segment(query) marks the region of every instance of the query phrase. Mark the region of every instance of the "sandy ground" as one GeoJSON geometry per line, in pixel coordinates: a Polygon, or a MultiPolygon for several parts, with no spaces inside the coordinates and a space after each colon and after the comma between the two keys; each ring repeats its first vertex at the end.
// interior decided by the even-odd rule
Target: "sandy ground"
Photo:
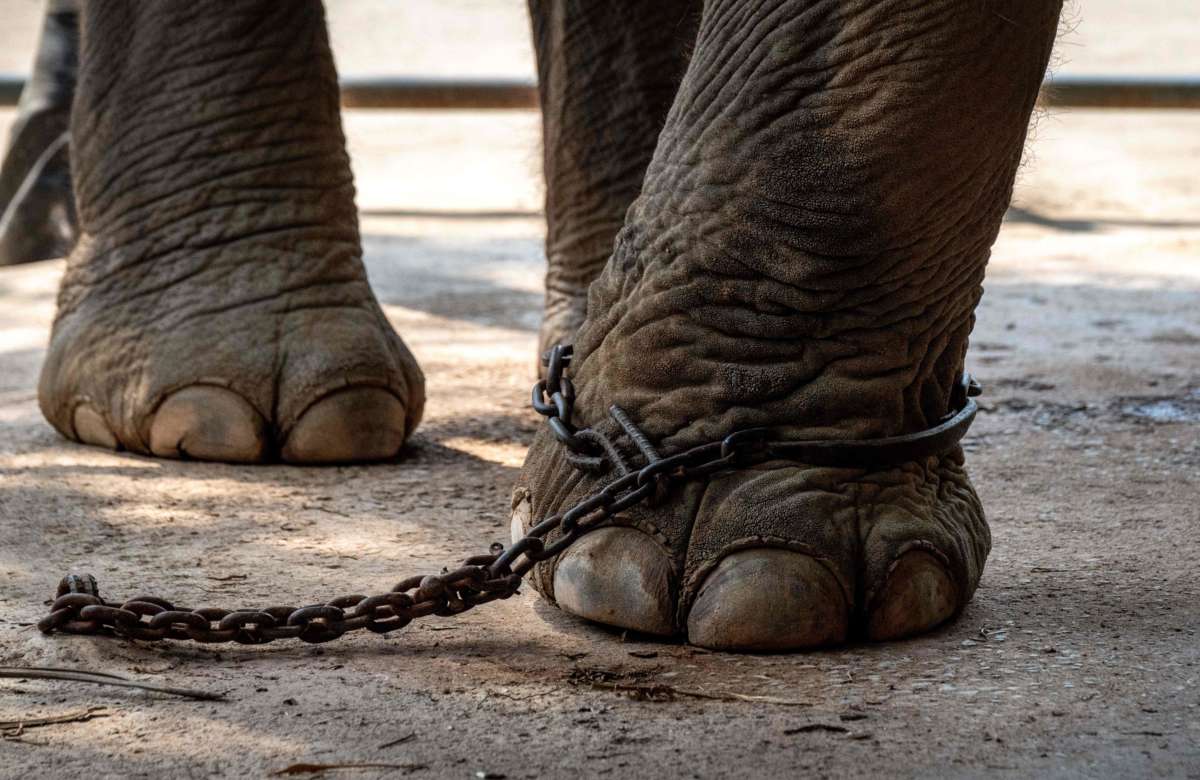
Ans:
{"type": "MultiPolygon", "coordinates": [[[[986,386],[983,412],[967,440],[971,467],[992,524],[996,545],[980,590],[961,620],[929,636],[902,643],[796,655],[729,656],[612,633],[560,615],[530,592],[452,620],[435,618],[386,637],[356,636],[327,645],[206,648],[42,636],[32,627],[61,573],[91,570],[112,597],[150,590],[189,604],[247,606],[379,591],[408,574],[434,571],[507,536],[507,495],[537,421],[527,407],[542,271],[534,114],[353,113],[345,119],[358,172],[369,273],[388,314],[426,369],[430,398],[426,421],[403,460],[378,466],[312,469],[166,462],[78,447],[59,439],[36,410],[35,388],[61,264],[49,261],[0,273],[0,665],[72,666],[225,693],[224,702],[198,702],[148,693],[61,683],[0,681],[0,722],[102,709],[92,720],[32,728],[0,741],[0,776],[261,777],[299,763],[371,763],[391,766],[328,772],[328,776],[511,777],[945,776],[1200,776],[1200,113],[1065,112],[1040,118],[1015,204],[996,249],[968,365],[986,386]],[[633,698],[597,685],[669,685],[684,693],[664,702],[633,698]]],[[[523,48],[514,44],[494,59],[519,76],[523,48]]],[[[511,38],[525,31],[502,20],[520,17],[496,11],[495,25],[511,38]]]]}

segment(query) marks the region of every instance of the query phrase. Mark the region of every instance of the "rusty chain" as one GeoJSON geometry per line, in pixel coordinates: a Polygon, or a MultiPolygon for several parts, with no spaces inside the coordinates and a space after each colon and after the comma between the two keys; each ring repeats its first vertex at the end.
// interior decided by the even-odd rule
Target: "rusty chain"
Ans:
{"type": "Polygon", "coordinates": [[[896,463],[946,451],[960,440],[975,415],[978,386],[966,374],[954,394],[956,408],[937,426],[915,434],[871,440],[772,441],[766,428],[747,429],[667,457],[661,457],[645,435],[619,406],[610,406],[609,415],[645,463],[636,469],[612,439],[593,428],[578,428],[573,422],[575,390],[566,373],[572,354],[570,346],[556,346],[544,356],[547,377],[534,386],[532,406],[546,418],[550,431],[565,448],[568,461],[577,468],[592,472],[615,472],[615,479],[568,509],[538,522],[508,548],[496,543],[487,554],[470,557],[452,571],[406,578],[387,592],[371,596],[345,595],[320,604],[235,610],[180,607],[156,596],[138,596],[118,604],[102,599],[94,576],[69,574],[60,583],[48,615],[36,624],[43,633],[107,634],[149,641],[172,640],[218,643],[262,644],[280,639],[296,639],[311,643],[327,642],[359,629],[381,634],[404,628],[413,620],[431,615],[450,616],[517,593],[523,577],[538,563],[554,557],[613,516],[680,482],[700,479],[723,469],[740,468],[779,459],[851,468],[896,463]]]}

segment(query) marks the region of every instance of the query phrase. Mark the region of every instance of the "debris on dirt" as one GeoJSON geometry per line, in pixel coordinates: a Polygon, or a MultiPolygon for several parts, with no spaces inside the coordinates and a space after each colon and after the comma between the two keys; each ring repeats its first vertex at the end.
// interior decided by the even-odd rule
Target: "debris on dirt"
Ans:
{"type": "Polygon", "coordinates": [[[197,690],[156,685],[133,680],[113,674],[48,667],[0,667],[0,678],[25,679],[38,679],[80,682],[138,689],[195,699],[213,701],[224,700],[224,694],[197,690]]]}
{"type": "Polygon", "coordinates": [[[482,699],[486,699],[494,697],[515,701],[524,701],[553,693],[553,689],[546,691],[537,691],[524,695],[514,695],[505,690],[494,690],[486,692],[482,695],[482,699]]]}
{"type": "Polygon", "coordinates": [[[636,658],[645,659],[657,658],[659,654],[657,651],[647,650],[642,651],[629,651],[629,655],[636,658]]]}
{"type": "Polygon", "coordinates": [[[244,580],[248,579],[248,574],[230,574],[221,576],[213,575],[207,575],[206,578],[210,580],[225,582],[223,581],[244,580]]]}
{"type": "Polygon", "coordinates": [[[428,764],[356,763],[321,764],[316,763],[297,763],[271,773],[271,776],[285,776],[311,774],[319,774],[330,771],[352,769],[390,769],[411,772],[428,768],[428,764]]]}
{"type": "Polygon", "coordinates": [[[1200,344],[1200,336],[1182,328],[1170,328],[1155,331],[1145,340],[1152,343],[1172,344],[1191,345],[1200,344]]]}
{"type": "Polygon", "coordinates": [[[300,508],[307,510],[315,510],[342,517],[348,518],[352,517],[349,514],[323,506],[314,504],[303,504],[300,508]]]}
{"type": "Polygon", "coordinates": [[[663,702],[674,701],[680,697],[687,697],[708,698],[707,696],[699,695],[665,684],[638,684],[595,682],[590,687],[601,689],[611,690],[625,694],[627,698],[637,701],[663,702]]]}
{"type": "Polygon", "coordinates": [[[723,701],[733,701],[791,706],[812,706],[812,702],[728,691],[712,692],[680,688],[671,685],[644,680],[653,672],[645,671],[624,672],[600,669],[575,668],[567,677],[568,684],[618,692],[635,701],[668,702],[683,698],[723,701]]]}
{"type": "Polygon", "coordinates": [[[998,377],[988,381],[988,390],[1026,390],[1036,392],[1047,392],[1057,389],[1057,385],[1031,377],[998,377]]]}
{"type": "Polygon", "coordinates": [[[865,720],[868,716],[864,713],[846,713],[839,715],[839,719],[843,722],[851,722],[865,720]]]}
{"type": "Polygon", "coordinates": [[[391,741],[385,743],[378,746],[376,749],[381,750],[396,746],[410,741],[416,737],[416,732],[410,732],[410,733],[391,741]]]}
{"type": "Polygon", "coordinates": [[[0,737],[7,739],[14,739],[22,736],[27,729],[36,728],[52,725],[87,721],[95,718],[110,717],[106,707],[98,706],[57,716],[24,718],[0,721],[0,737]]]}
{"type": "Polygon", "coordinates": [[[1200,391],[1193,391],[1185,397],[1179,398],[1161,397],[1139,398],[1126,398],[1118,399],[1121,413],[1128,417],[1145,422],[1162,424],[1169,423],[1200,422],[1200,391]]]}
{"type": "Polygon", "coordinates": [[[1103,412],[1085,402],[1073,403],[1045,402],[1034,402],[1020,398],[1002,398],[996,401],[979,404],[980,410],[986,413],[1013,413],[1019,415],[1037,428],[1052,430],[1059,430],[1098,416],[1103,412]]]}
{"type": "Polygon", "coordinates": [[[979,630],[979,634],[984,640],[992,642],[1001,642],[1006,641],[1010,628],[1003,628],[989,629],[982,626],[979,630]]]}
{"type": "Polygon", "coordinates": [[[651,673],[646,670],[613,670],[594,667],[575,667],[567,674],[567,683],[573,685],[594,685],[602,682],[627,681],[644,679],[651,673]]]}
{"type": "Polygon", "coordinates": [[[812,723],[801,726],[792,728],[784,729],[783,735],[793,735],[803,733],[825,732],[832,733],[849,733],[849,728],[835,724],[815,723],[812,723]]]}

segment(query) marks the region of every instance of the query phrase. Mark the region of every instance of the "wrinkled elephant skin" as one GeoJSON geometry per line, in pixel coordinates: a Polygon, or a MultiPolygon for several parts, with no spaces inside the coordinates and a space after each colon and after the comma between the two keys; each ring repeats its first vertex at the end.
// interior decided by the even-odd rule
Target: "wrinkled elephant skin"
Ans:
{"type": "MultiPolygon", "coordinates": [[[[548,266],[541,346],[573,341],[577,423],[606,429],[608,406],[619,403],[664,453],[676,452],[744,428],[768,427],[782,439],[863,439],[923,431],[946,417],[963,365],[988,256],[1008,201],[1061,9],[1057,0],[964,4],[941,0],[637,0],[627,3],[530,0],[543,114],[548,266]]],[[[424,402],[423,374],[380,310],[363,272],[355,204],[322,8],[318,2],[150,3],[116,0],[86,4],[70,138],[79,237],[67,265],[39,396],[44,415],[63,435],[85,443],[164,457],[314,463],[384,459],[396,455],[419,422],[424,402]]],[[[991,542],[981,505],[958,450],[887,468],[831,468],[784,460],[721,472],[622,514],[531,574],[533,586],[564,610],[595,621],[727,650],[795,650],[865,639],[890,641],[930,630],[959,613],[977,586],[991,542]]],[[[514,536],[603,486],[610,476],[579,472],[545,429],[535,437],[512,499],[514,536]]]]}

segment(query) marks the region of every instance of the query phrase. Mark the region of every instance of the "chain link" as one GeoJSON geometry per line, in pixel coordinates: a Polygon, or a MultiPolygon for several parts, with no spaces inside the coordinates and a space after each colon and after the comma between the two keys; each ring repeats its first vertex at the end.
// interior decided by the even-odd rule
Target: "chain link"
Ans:
{"type": "Polygon", "coordinates": [[[517,593],[523,577],[540,562],[555,557],[581,537],[614,516],[667,490],[675,483],[705,478],[714,472],[782,459],[820,463],[822,458],[843,467],[861,467],[862,463],[902,462],[927,454],[937,454],[958,443],[974,415],[978,386],[965,374],[959,391],[963,406],[935,427],[917,434],[866,441],[771,442],[768,429],[746,429],[667,457],[661,457],[645,435],[617,405],[609,408],[609,415],[645,463],[636,470],[616,442],[593,428],[578,428],[573,421],[575,388],[566,374],[572,355],[571,347],[559,345],[544,356],[548,376],[533,387],[532,407],[543,416],[574,467],[593,472],[615,472],[613,481],[566,510],[538,522],[508,548],[493,543],[488,554],[469,557],[458,568],[435,575],[413,576],[378,595],[345,595],[320,604],[298,607],[287,605],[237,610],[180,607],[155,596],[138,596],[118,604],[105,601],[93,576],[70,574],[62,579],[48,615],[36,625],[44,633],[108,634],[149,641],[174,640],[216,643],[262,644],[285,638],[312,643],[327,642],[359,629],[381,634],[404,628],[413,620],[431,615],[451,616],[517,593]]]}

